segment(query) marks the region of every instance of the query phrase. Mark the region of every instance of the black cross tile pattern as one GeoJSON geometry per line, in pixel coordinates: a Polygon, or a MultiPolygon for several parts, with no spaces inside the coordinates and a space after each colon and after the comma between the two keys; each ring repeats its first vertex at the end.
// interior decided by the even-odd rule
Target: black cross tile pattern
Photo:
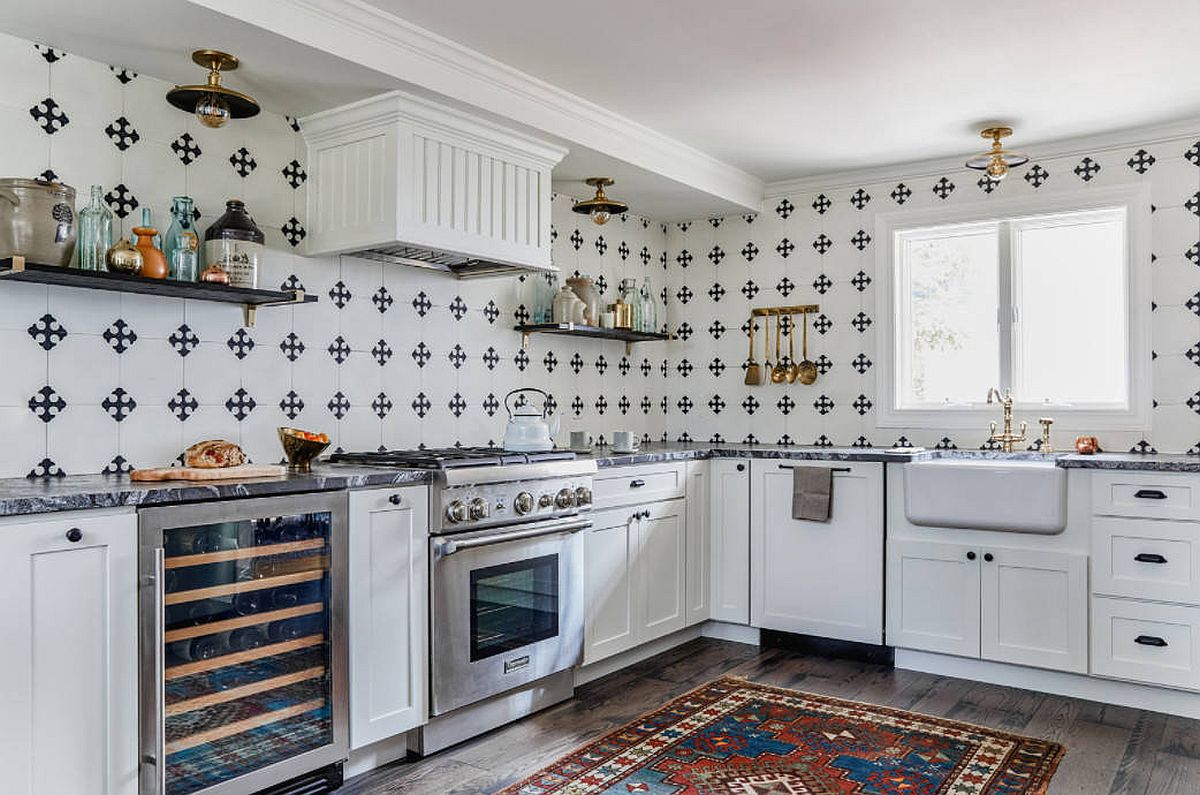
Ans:
{"type": "Polygon", "coordinates": [[[602,256],[604,255],[608,248],[608,244],[605,240],[603,235],[598,235],[594,243],[595,248],[598,254],[602,256]]]}
{"type": "Polygon", "coordinates": [[[233,333],[226,342],[227,346],[237,359],[241,360],[246,358],[256,345],[255,341],[246,329],[242,328],[233,333]]]}
{"type": "Polygon", "coordinates": [[[348,342],[339,334],[330,344],[327,349],[328,353],[338,365],[343,364],[349,357],[351,352],[351,348],[348,342]]]}
{"type": "Polygon", "coordinates": [[[327,293],[331,301],[339,310],[344,308],[348,304],[352,298],[352,293],[344,282],[339,279],[327,293]]]}
{"type": "Polygon", "coordinates": [[[489,324],[495,324],[500,314],[500,310],[495,301],[493,300],[489,300],[487,305],[484,307],[483,312],[485,318],[489,324]]]}
{"type": "MultiPolygon", "coordinates": [[[[432,307],[432,302],[428,296],[424,291],[420,291],[412,300],[411,305],[418,315],[423,318],[428,314],[432,307]]],[[[378,307],[381,302],[385,300],[378,291],[372,299],[378,307]]],[[[387,305],[390,306],[391,299],[389,295],[386,298],[387,305]]],[[[379,288],[386,295],[385,288],[379,288]]],[[[386,311],[386,307],[379,310],[381,312],[386,311]]]]}
{"type": "Polygon", "coordinates": [[[47,457],[35,464],[26,477],[32,480],[39,479],[62,478],[66,476],[66,472],[51,459],[47,457]]]}
{"type": "Polygon", "coordinates": [[[178,391],[167,403],[167,407],[176,418],[181,421],[185,421],[194,413],[199,409],[199,402],[188,389],[184,388],[178,391]]]}
{"type": "Polygon", "coordinates": [[[295,332],[290,332],[279,342],[279,349],[288,360],[294,363],[306,351],[306,346],[300,338],[295,332]]]}
{"type": "Polygon", "coordinates": [[[468,307],[465,301],[459,296],[455,296],[448,306],[448,309],[456,321],[461,321],[466,315],[468,311],[468,307]]]}
{"type": "Polygon", "coordinates": [[[991,176],[984,174],[976,183],[977,187],[986,194],[990,194],[994,191],[1001,185],[1001,181],[993,178],[991,176]]]}
{"type": "Polygon", "coordinates": [[[499,365],[501,358],[499,354],[494,347],[489,346],[482,356],[482,361],[488,370],[494,370],[499,365]]]}
{"type": "Polygon", "coordinates": [[[569,238],[568,238],[575,251],[579,251],[582,246],[584,239],[579,229],[575,228],[569,238]]]}
{"type": "Polygon", "coordinates": [[[35,43],[34,48],[48,64],[53,64],[67,56],[67,52],[39,43],[35,43]]]}
{"type": "Polygon", "coordinates": [[[850,203],[858,210],[863,210],[871,200],[870,194],[863,188],[859,188],[850,196],[850,203]]]}
{"type": "Polygon", "coordinates": [[[297,190],[307,179],[307,174],[301,164],[297,160],[293,159],[280,171],[288,185],[297,190]]]}
{"type": "Polygon", "coordinates": [[[494,393],[489,392],[489,393],[484,399],[481,405],[489,417],[495,416],[500,406],[500,403],[497,397],[494,393]]]}
{"type": "Polygon", "coordinates": [[[61,130],[70,123],[70,119],[55,100],[50,96],[29,108],[29,113],[34,120],[45,133],[51,135],[61,130]]]}
{"type": "Polygon", "coordinates": [[[818,215],[824,215],[832,206],[832,201],[823,193],[817,196],[813,201],[811,206],[818,215]]]}
{"type": "Polygon", "coordinates": [[[373,399],[371,406],[372,410],[380,419],[384,419],[391,411],[395,407],[393,402],[385,393],[381,392],[373,399]]]}
{"type": "Polygon", "coordinates": [[[290,274],[280,285],[280,291],[307,291],[303,283],[298,276],[294,274],[290,274]]]}
{"type": "Polygon", "coordinates": [[[682,268],[688,268],[694,258],[692,254],[686,249],[682,249],[675,259],[676,263],[682,268]]]}
{"type": "MultiPolygon", "coordinates": [[[[394,299],[388,290],[385,286],[380,286],[372,296],[372,302],[379,313],[384,314],[394,303],[394,299]]],[[[420,313],[423,317],[432,305],[422,292],[418,297],[424,299],[424,311],[420,313]]],[[[414,306],[416,306],[416,299],[414,299],[414,306]]]]}
{"type": "Polygon", "coordinates": [[[832,287],[833,283],[823,272],[815,279],[812,285],[813,288],[818,294],[823,295],[832,287]]]}
{"type": "Polygon", "coordinates": [[[330,399],[325,406],[329,411],[337,420],[341,420],[348,414],[351,409],[351,403],[348,397],[338,389],[330,399]]]}
{"type": "Polygon", "coordinates": [[[1049,178],[1051,174],[1039,164],[1035,164],[1025,173],[1024,177],[1025,181],[1035,188],[1040,188],[1049,178]]]}
{"type": "Polygon", "coordinates": [[[1126,161],[1126,165],[1131,169],[1140,175],[1144,174],[1156,163],[1156,158],[1144,149],[1139,149],[1126,161]]]}
{"type": "Polygon", "coordinates": [[[752,242],[748,242],[741,248],[740,252],[743,258],[748,262],[752,262],[760,252],[759,248],[752,242]]]}
{"type": "Polygon", "coordinates": [[[122,85],[126,85],[138,77],[138,73],[132,71],[126,68],[110,65],[109,68],[113,75],[122,85]]]}
{"type": "Polygon", "coordinates": [[[289,244],[294,247],[298,247],[307,235],[306,229],[296,217],[292,216],[281,228],[281,232],[289,244]]]}
{"type": "Polygon", "coordinates": [[[379,339],[373,346],[370,352],[373,358],[380,367],[385,366],[395,353],[385,339],[379,339]]]}
{"type": "Polygon", "coordinates": [[[290,420],[295,420],[304,409],[305,404],[300,395],[293,390],[289,390],[287,394],[280,400],[279,407],[281,412],[290,420]]]}
{"type": "Polygon", "coordinates": [[[28,327],[27,332],[40,347],[47,351],[51,350],[60,342],[68,336],[68,330],[52,315],[47,313],[28,327]]]}
{"type": "Polygon", "coordinates": [[[832,248],[833,242],[828,236],[821,232],[813,241],[812,244],[813,249],[819,254],[823,256],[832,248]]]}
{"type": "Polygon", "coordinates": [[[431,351],[424,341],[420,341],[416,347],[411,351],[411,357],[419,368],[424,368],[430,359],[432,355],[431,351]]]}
{"type": "Polygon", "coordinates": [[[249,150],[243,146],[236,150],[229,156],[228,161],[238,176],[244,178],[250,175],[257,167],[257,162],[249,150]]]}
{"type": "Polygon", "coordinates": [[[1102,169],[1102,165],[1090,157],[1084,157],[1074,169],[1074,173],[1084,182],[1090,182],[1102,169]]]}
{"type": "Polygon", "coordinates": [[[450,350],[447,355],[448,360],[455,369],[461,369],[467,359],[467,354],[461,345],[456,343],[453,349],[450,350]]]}
{"type": "Polygon", "coordinates": [[[796,247],[794,243],[785,237],[776,245],[775,249],[781,258],[787,259],[794,251],[796,247]]]}
{"type": "Polygon", "coordinates": [[[872,282],[871,278],[864,270],[859,270],[855,276],[851,279],[851,283],[859,292],[863,292],[872,282]]]}
{"type": "Polygon", "coordinates": [[[34,395],[29,398],[27,405],[31,412],[45,423],[49,423],[59,415],[67,406],[65,399],[54,390],[52,386],[47,384],[38,390],[34,395]]]}
{"type": "Polygon", "coordinates": [[[626,242],[623,239],[619,244],[617,251],[619,256],[622,261],[626,261],[630,254],[630,249],[626,242]]]}
{"type": "Polygon", "coordinates": [[[939,199],[944,200],[948,198],[955,189],[955,185],[951,180],[946,177],[942,177],[932,186],[932,191],[939,199]]]}
{"type": "Polygon", "coordinates": [[[850,241],[853,246],[860,251],[862,251],[872,242],[872,238],[864,229],[859,229],[851,239],[850,241]]]}
{"type": "Polygon", "coordinates": [[[127,474],[133,470],[132,464],[119,453],[101,470],[101,474],[108,475],[114,475],[127,474]]]}
{"type": "Polygon", "coordinates": [[[788,219],[795,209],[795,205],[788,199],[784,197],[776,206],[775,211],[778,216],[783,219],[788,219]]]}
{"type": "Polygon", "coordinates": [[[186,166],[196,161],[202,154],[202,150],[192,136],[188,133],[184,132],[171,143],[170,147],[182,164],[186,166]]]}
{"type": "Polygon", "coordinates": [[[531,360],[526,350],[522,349],[517,351],[513,358],[514,365],[517,367],[518,371],[523,372],[527,369],[531,360]]]}
{"type": "Polygon", "coordinates": [[[122,387],[117,387],[101,402],[101,406],[115,422],[122,422],[137,406],[137,402],[122,387]]]}
{"type": "Polygon", "coordinates": [[[903,183],[899,183],[892,191],[890,194],[891,198],[898,204],[903,205],[912,196],[912,189],[903,183]]]}
{"type": "Polygon", "coordinates": [[[200,339],[187,324],[181,324],[167,339],[168,344],[182,357],[189,355],[200,343],[200,339]]]}
{"type": "Polygon", "coordinates": [[[243,388],[239,387],[225,402],[225,408],[236,418],[238,422],[242,422],[253,412],[257,405],[255,399],[243,388]]]}
{"type": "Polygon", "coordinates": [[[34,178],[38,182],[44,184],[61,181],[57,173],[50,169],[45,169],[34,178]]]}
{"type": "Polygon", "coordinates": [[[124,219],[136,210],[141,204],[124,183],[120,183],[104,195],[104,199],[114,214],[119,218],[124,219]]]}
{"type": "Polygon", "coordinates": [[[105,127],[104,132],[118,150],[124,152],[139,141],[141,137],[130,121],[124,116],[120,116],[105,127]]]}
{"type": "Polygon", "coordinates": [[[740,289],[741,294],[748,300],[752,300],[759,293],[760,289],[758,285],[751,279],[748,279],[740,289]]]}
{"type": "Polygon", "coordinates": [[[129,350],[139,337],[124,319],[118,318],[101,335],[114,351],[118,354],[122,354],[129,350]]]}
{"type": "Polygon", "coordinates": [[[1187,199],[1183,207],[1196,216],[1200,217],[1200,190],[1187,199]]]}
{"type": "Polygon", "coordinates": [[[711,263],[715,266],[719,265],[725,256],[724,250],[718,245],[714,245],[707,255],[711,263]]]}

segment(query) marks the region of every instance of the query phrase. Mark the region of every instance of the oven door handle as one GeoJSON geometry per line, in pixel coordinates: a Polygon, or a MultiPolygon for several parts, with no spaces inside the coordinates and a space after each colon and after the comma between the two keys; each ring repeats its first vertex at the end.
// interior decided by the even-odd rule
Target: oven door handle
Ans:
{"type": "Polygon", "coordinates": [[[548,535],[579,532],[592,526],[591,519],[580,519],[563,522],[558,522],[552,525],[499,533],[464,539],[442,538],[434,543],[434,552],[437,557],[447,557],[460,551],[514,541],[530,539],[548,535]]]}

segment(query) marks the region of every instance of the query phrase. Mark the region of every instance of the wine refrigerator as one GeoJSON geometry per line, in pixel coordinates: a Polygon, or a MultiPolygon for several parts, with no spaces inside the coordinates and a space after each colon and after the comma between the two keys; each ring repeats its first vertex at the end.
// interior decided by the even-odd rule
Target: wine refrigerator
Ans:
{"type": "MultiPolygon", "coordinates": [[[[140,511],[140,794],[145,795],[244,795],[298,780],[346,760],[348,752],[346,593],[347,510],[345,493],[295,495],[149,508],[140,511]]],[[[314,783],[303,792],[325,792],[314,783]]]]}

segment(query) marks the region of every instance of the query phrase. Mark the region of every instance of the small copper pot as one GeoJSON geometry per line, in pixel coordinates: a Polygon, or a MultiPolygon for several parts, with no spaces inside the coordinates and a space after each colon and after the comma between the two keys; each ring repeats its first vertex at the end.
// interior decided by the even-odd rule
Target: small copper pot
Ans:
{"type": "Polygon", "coordinates": [[[1075,448],[1078,454],[1091,455],[1101,451],[1097,437],[1093,436],[1078,436],[1075,441],[1075,448]]]}

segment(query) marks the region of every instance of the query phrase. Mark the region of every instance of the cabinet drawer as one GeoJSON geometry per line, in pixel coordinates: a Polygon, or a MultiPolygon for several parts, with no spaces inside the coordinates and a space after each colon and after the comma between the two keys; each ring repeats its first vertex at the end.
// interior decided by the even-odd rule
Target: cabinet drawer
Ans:
{"type": "Polygon", "coordinates": [[[1093,514],[1149,518],[1200,519],[1200,479],[1195,476],[1154,473],[1149,474],[1113,472],[1109,473],[1097,473],[1092,476],[1093,514]]]}
{"type": "Polygon", "coordinates": [[[1200,605],[1200,523],[1172,521],[1123,519],[1098,517],[1093,522],[1093,591],[1100,594],[1200,605]]]}
{"type": "Polygon", "coordinates": [[[96,543],[106,543],[97,537],[109,532],[129,532],[132,538],[136,538],[137,519],[133,510],[121,513],[104,513],[97,511],[53,513],[35,516],[18,516],[0,520],[0,527],[5,528],[4,532],[17,532],[29,534],[30,539],[37,539],[35,543],[49,547],[75,548],[91,546],[96,543]]]}
{"type": "Polygon", "coordinates": [[[1137,602],[1099,597],[1092,599],[1092,674],[1192,690],[1200,689],[1200,664],[1197,658],[1200,635],[1200,608],[1137,602]]]}
{"type": "Polygon", "coordinates": [[[646,503],[677,498],[685,495],[684,464],[619,467],[601,470],[593,480],[593,496],[595,508],[599,509],[637,503],[646,503]]]}

